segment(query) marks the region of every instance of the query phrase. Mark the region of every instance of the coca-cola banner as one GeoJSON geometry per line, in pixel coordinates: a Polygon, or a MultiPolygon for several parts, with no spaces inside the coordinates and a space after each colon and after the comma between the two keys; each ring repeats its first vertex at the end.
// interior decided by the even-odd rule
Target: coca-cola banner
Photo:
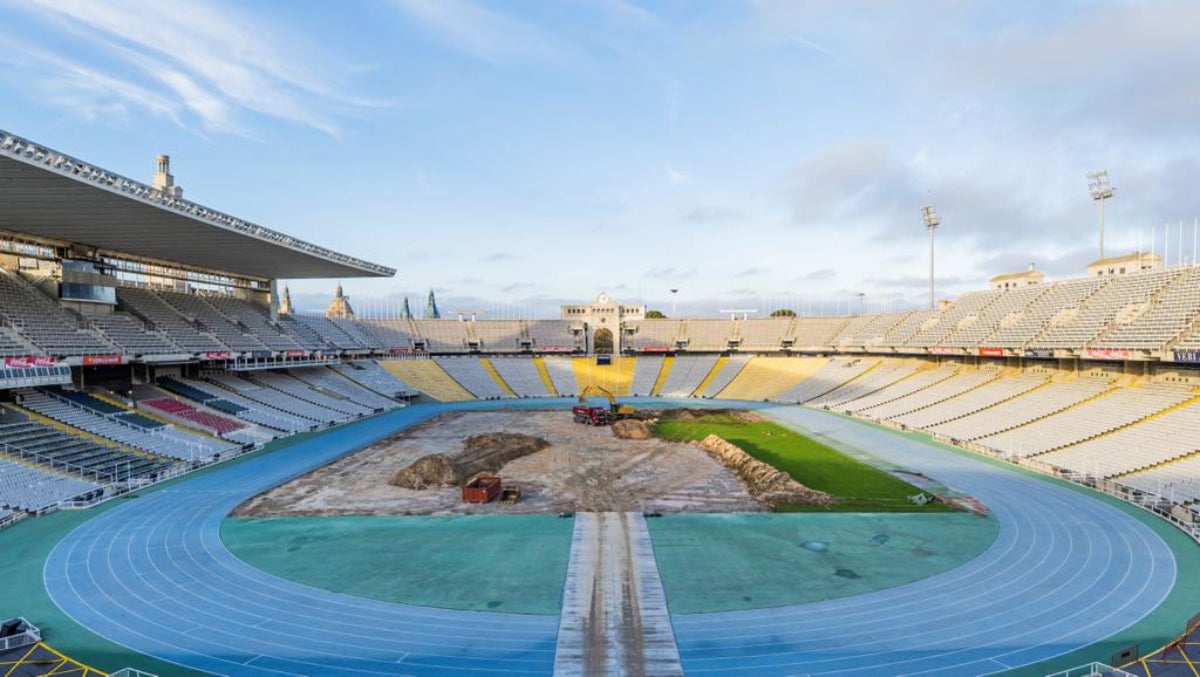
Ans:
{"type": "Polygon", "coordinates": [[[1090,359],[1109,360],[1121,360],[1128,359],[1130,351],[1126,349],[1093,348],[1087,350],[1086,357],[1090,359]]]}
{"type": "Polygon", "coordinates": [[[124,356],[116,355],[91,355],[82,357],[82,364],[85,366],[96,366],[119,365],[124,363],[124,356]]]}
{"type": "Polygon", "coordinates": [[[4,367],[11,369],[24,369],[53,367],[56,363],[55,358],[48,356],[25,356],[21,357],[4,357],[4,367]]]}
{"type": "Polygon", "coordinates": [[[977,352],[981,356],[986,356],[999,357],[1004,355],[1004,349],[997,347],[980,347],[977,352]]]}
{"type": "Polygon", "coordinates": [[[641,348],[641,352],[650,353],[662,353],[669,352],[673,349],[669,346],[645,346],[641,348]]]}
{"type": "Polygon", "coordinates": [[[228,360],[232,359],[232,354],[227,351],[215,351],[205,353],[206,359],[211,360],[228,360]]]}

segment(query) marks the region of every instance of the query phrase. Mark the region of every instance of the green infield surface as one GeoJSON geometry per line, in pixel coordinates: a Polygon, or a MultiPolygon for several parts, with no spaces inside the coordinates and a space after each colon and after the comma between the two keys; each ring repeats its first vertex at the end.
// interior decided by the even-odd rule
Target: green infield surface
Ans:
{"type": "Polygon", "coordinates": [[[960,512],[934,515],[892,514],[679,514],[648,520],[657,562],[671,613],[683,614],[703,613],[811,603],[891,588],[951,570],[978,556],[995,541],[998,526],[995,519],[960,512]]]}
{"type": "Polygon", "coordinates": [[[796,481],[810,488],[828,493],[838,498],[833,506],[786,505],[777,507],[777,512],[956,512],[959,508],[945,503],[914,504],[908,498],[923,493],[921,489],[892,475],[801,434],[774,423],[763,421],[748,422],[731,413],[708,413],[697,416],[694,420],[661,420],[655,426],[654,434],[665,439],[679,441],[699,441],[711,434],[715,434],[736,445],[755,458],[791,475],[796,481]]]}
{"type": "Polygon", "coordinates": [[[222,523],[221,538],[230,551],[249,564],[280,577],[330,591],[389,602],[446,608],[528,614],[558,615],[572,538],[573,520],[550,515],[525,516],[361,516],[254,518],[229,518],[222,523]]]}

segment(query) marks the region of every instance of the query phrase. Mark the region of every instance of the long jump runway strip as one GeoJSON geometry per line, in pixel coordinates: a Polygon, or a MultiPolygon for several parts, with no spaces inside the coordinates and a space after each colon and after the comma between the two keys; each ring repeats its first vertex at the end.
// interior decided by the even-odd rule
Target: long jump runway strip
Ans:
{"type": "MultiPolygon", "coordinates": [[[[1157,606],[1172,589],[1176,572],[1172,551],[1150,529],[1122,511],[1088,495],[871,426],[818,411],[758,405],[781,421],[826,434],[977,497],[992,511],[1000,526],[997,540],[983,555],[952,571],[890,590],[800,606],[670,617],[686,674],[833,675],[973,675],[993,673],[1073,651],[1125,629],[1157,606]]],[[[238,560],[221,544],[218,528],[229,511],[255,494],[435,414],[455,409],[496,407],[493,402],[463,405],[418,405],[335,430],[276,453],[250,459],[132,500],[81,525],[56,546],[45,564],[45,584],[56,604],[85,627],[130,649],[193,668],[229,675],[326,675],[553,674],[560,618],[450,610],[372,601],[311,588],[269,575],[238,560]]]]}

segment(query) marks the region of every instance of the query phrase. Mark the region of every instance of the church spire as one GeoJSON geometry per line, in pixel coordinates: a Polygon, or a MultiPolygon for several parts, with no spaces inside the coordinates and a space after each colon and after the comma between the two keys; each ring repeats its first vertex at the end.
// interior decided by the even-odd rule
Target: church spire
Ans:
{"type": "Polygon", "coordinates": [[[410,307],[409,300],[406,295],[404,298],[400,316],[401,319],[412,319],[413,315],[410,307]]]}
{"type": "Polygon", "coordinates": [[[289,315],[293,314],[292,302],[290,296],[290,291],[287,285],[285,283],[283,294],[278,311],[280,314],[289,315]]]}
{"type": "Polygon", "coordinates": [[[425,310],[424,317],[426,319],[440,319],[440,312],[438,308],[434,292],[431,288],[429,293],[425,310]]]}

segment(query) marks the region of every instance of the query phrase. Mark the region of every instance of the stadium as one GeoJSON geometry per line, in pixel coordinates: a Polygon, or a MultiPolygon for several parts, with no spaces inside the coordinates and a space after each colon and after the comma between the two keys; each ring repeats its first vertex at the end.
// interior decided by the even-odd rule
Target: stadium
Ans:
{"type": "Polygon", "coordinates": [[[297,313],[281,280],[386,277],[396,272],[183,199],[163,156],[149,185],[8,132],[0,132],[0,398],[0,612],[0,667],[5,675],[424,675],[428,674],[1189,675],[1200,666],[1195,640],[1200,602],[1200,268],[1145,252],[1097,260],[1079,278],[1050,282],[1033,270],[997,275],[991,285],[924,310],[845,314],[660,318],[606,295],[562,307],[559,319],[442,318],[432,293],[424,316],[359,318],[340,283],[324,315],[297,313]]]}

